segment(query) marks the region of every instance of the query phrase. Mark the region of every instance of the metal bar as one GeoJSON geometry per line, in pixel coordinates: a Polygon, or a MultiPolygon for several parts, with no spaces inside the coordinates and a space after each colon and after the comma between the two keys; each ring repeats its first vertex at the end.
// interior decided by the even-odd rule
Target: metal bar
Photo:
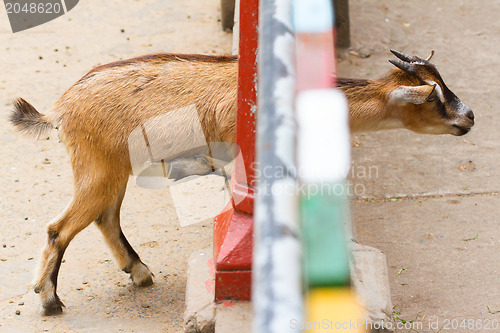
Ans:
{"type": "Polygon", "coordinates": [[[257,78],[256,60],[257,48],[258,5],[260,0],[246,0],[240,2],[238,13],[238,26],[235,32],[239,37],[238,109],[236,123],[236,143],[241,150],[242,158],[235,159],[234,172],[232,179],[232,191],[233,199],[223,211],[214,219],[214,250],[215,272],[215,301],[230,299],[250,300],[251,294],[251,280],[253,221],[252,217],[254,201],[252,182],[254,178],[253,166],[255,155],[255,122],[257,78]]]}
{"type": "Polygon", "coordinates": [[[257,89],[257,71],[258,17],[259,0],[246,0],[240,3],[239,34],[239,57],[238,90],[238,109],[236,129],[236,143],[241,150],[242,160],[238,159],[235,162],[235,171],[233,177],[233,190],[232,194],[236,204],[236,208],[246,213],[253,214],[253,189],[252,185],[254,178],[254,171],[252,167],[255,160],[255,115],[257,107],[256,103],[257,99],[256,93],[257,89]]]}
{"type": "Polygon", "coordinates": [[[301,249],[297,211],[295,156],[295,139],[296,125],[294,117],[295,63],[294,53],[295,43],[291,20],[291,0],[270,0],[261,2],[259,18],[258,103],[257,131],[256,136],[256,196],[254,236],[253,285],[253,298],[255,318],[253,332],[258,333],[298,332],[294,324],[303,322],[302,286],[300,268],[301,249]]]}

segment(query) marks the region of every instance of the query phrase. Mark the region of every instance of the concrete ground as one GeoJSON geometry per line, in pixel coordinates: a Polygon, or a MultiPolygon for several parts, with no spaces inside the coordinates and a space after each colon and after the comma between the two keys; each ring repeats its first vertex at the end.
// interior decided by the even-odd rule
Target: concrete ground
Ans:
{"type": "MultiPolygon", "coordinates": [[[[12,98],[23,96],[41,111],[48,109],[68,87],[95,65],[157,51],[221,54],[231,51],[231,35],[220,30],[218,1],[107,1],[105,8],[98,2],[82,1],[69,13],[49,23],[24,32],[11,34],[4,11],[0,11],[0,115],[0,151],[3,175],[0,182],[0,332],[160,332],[181,332],[184,301],[186,260],[193,251],[211,246],[211,220],[180,228],[168,191],[139,189],[131,180],[122,210],[123,229],[130,241],[155,274],[156,285],[142,290],[132,287],[126,275],[119,271],[96,228],[92,225],[76,237],[66,253],[59,280],[59,293],[67,308],[61,317],[43,318],[38,315],[38,300],[29,286],[39,253],[45,239],[44,226],[64,208],[71,195],[71,171],[65,150],[55,137],[34,143],[15,133],[6,121],[12,98]]],[[[500,171],[495,162],[500,160],[498,130],[494,116],[500,97],[496,91],[500,24],[498,17],[500,2],[469,0],[415,1],[351,0],[352,52],[339,53],[339,75],[347,77],[376,78],[392,68],[388,61],[390,48],[426,57],[433,48],[436,52],[434,59],[447,85],[475,111],[477,122],[471,133],[463,137],[418,135],[402,130],[353,136],[353,182],[358,190],[353,203],[354,228],[358,242],[380,248],[387,256],[396,322],[416,320],[418,332],[480,332],[479,325],[494,327],[494,321],[500,318],[500,277],[498,246],[500,171]],[[468,328],[447,329],[445,325],[462,324],[464,319],[468,328]]]]}
{"type": "Polygon", "coordinates": [[[422,327],[415,326],[419,332],[479,332],[489,324],[490,331],[500,319],[500,257],[499,252],[500,224],[500,170],[498,166],[500,159],[498,123],[495,119],[500,99],[496,82],[498,78],[498,56],[500,23],[497,17],[500,3],[492,1],[447,0],[443,1],[393,1],[351,0],[352,52],[342,54],[339,64],[339,77],[375,78],[392,69],[389,49],[395,49],[425,57],[434,49],[435,53],[433,60],[450,89],[475,111],[477,125],[464,137],[418,135],[404,130],[353,136],[353,161],[352,176],[357,194],[352,205],[356,239],[361,243],[381,249],[387,257],[395,318],[422,323],[422,327]]]}

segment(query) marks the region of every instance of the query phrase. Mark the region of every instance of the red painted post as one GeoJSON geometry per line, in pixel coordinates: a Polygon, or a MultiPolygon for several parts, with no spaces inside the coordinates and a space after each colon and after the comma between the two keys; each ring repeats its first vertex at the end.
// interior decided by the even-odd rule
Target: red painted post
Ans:
{"type": "Polygon", "coordinates": [[[253,208],[254,194],[252,185],[254,178],[254,172],[252,166],[255,159],[255,116],[257,105],[256,98],[257,76],[256,62],[258,38],[257,34],[258,18],[258,0],[244,0],[240,1],[239,75],[237,124],[236,131],[236,143],[239,147],[243,158],[235,161],[235,171],[232,178],[232,186],[233,200],[228,204],[232,207],[216,217],[214,223],[214,251],[215,273],[215,300],[232,299],[249,300],[251,293],[251,280],[253,229],[253,208]]]}

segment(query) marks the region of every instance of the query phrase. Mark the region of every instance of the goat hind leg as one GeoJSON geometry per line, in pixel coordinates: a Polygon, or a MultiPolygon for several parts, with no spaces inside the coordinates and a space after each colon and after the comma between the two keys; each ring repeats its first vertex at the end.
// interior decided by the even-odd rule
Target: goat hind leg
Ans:
{"type": "Polygon", "coordinates": [[[57,278],[59,270],[65,250],[65,248],[55,244],[55,240],[57,236],[50,228],[50,224],[47,231],[48,235],[47,245],[43,250],[41,259],[38,266],[37,273],[33,282],[33,286],[35,293],[39,294],[41,299],[41,306],[40,310],[42,314],[47,316],[60,314],[64,305],[59,298],[56,292],[57,286],[57,278]]]}
{"type": "Polygon", "coordinates": [[[95,221],[96,224],[102,233],[108,246],[111,250],[120,268],[125,272],[130,274],[130,277],[134,284],[141,287],[153,284],[153,275],[147,266],[140,260],[139,256],[129,243],[120,227],[120,212],[121,204],[125,194],[127,182],[125,182],[116,200],[104,210],[95,221]]]}
{"type": "Polygon", "coordinates": [[[103,179],[99,181],[95,179],[91,182],[86,182],[87,186],[82,186],[85,182],[78,183],[80,186],[75,185],[76,190],[73,198],[67,209],[52,223],[48,224],[47,231],[48,236],[46,245],[43,251],[39,265],[37,274],[34,281],[34,291],[40,295],[41,299],[41,313],[44,315],[56,315],[61,313],[63,305],[56,292],[58,274],[64,253],[71,240],[82,230],[88,226],[110,203],[118,195],[119,189],[105,193],[100,190],[106,185],[113,184],[113,180],[117,180],[118,184],[124,182],[119,179],[103,179]]]}
{"type": "Polygon", "coordinates": [[[95,206],[91,209],[82,212],[80,201],[73,199],[68,208],[61,217],[47,227],[47,232],[48,236],[47,243],[43,251],[34,285],[34,291],[40,295],[41,299],[41,311],[43,315],[55,315],[61,313],[63,304],[60,300],[56,292],[58,274],[64,253],[71,240],[82,230],[89,225],[98,213],[100,209],[95,206]]]}

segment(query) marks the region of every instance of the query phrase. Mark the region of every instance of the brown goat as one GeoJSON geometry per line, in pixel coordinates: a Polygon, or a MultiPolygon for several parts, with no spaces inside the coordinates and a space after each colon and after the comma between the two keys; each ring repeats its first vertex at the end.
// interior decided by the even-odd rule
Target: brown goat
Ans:
{"type": "Polygon", "coordinates": [[[467,106],[452,92],[448,89],[435,66],[429,62],[434,52],[427,59],[423,59],[391,50],[400,60],[389,60],[393,64],[399,68],[392,71],[385,76],[377,80],[361,80],[339,79],[338,84],[347,96],[350,112],[350,126],[352,132],[369,131],[397,128],[405,128],[422,134],[442,134],[463,135],[467,133],[474,124],[474,115],[471,109],[467,106]]]}
{"type": "MultiPolygon", "coordinates": [[[[214,166],[205,149],[193,149],[193,141],[199,141],[200,131],[205,142],[221,142],[234,143],[238,77],[238,61],[236,57],[220,56],[155,54],[116,62],[94,68],[64,93],[51,113],[43,115],[22,98],[15,101],[11,121],[19,130],[38,136],[50,128],[56,127],[70,154],[74,178],[74,196],[68,208],[47,226],[48,237],[34,282],[34,290],[41,295],[41,310],[44,315],[61,314],[63,305],[56,293],[57,277],[63,255],[71,240],[94,220],[101,231],[122,270],[129,274],[134,284],[145,287],[153,283],[152,274],[125,238],[120,226],[120,209],[129,176],[134,170],[131,149],[136,142],[130,139],[136,132],[147,141],[142,150],[149,150],[139,162],[168,161],[186,170],[176,174],[173,178],[181,178],[191,174],[205,174],[213,171],[214,166]],[[153,140],[158,147],[152,147],[153,140]]],[[[347,96],[350,112],[350,124],[352,132],[395,128],[405,128],[422,133],[464,135],[473,125],[473,113],[447,88],[435,67],[426,60],[394,52],[399,59],[390,61],[398,67],[379,80],[355,80],[339,79],[338,84],[347,96]]]]}

